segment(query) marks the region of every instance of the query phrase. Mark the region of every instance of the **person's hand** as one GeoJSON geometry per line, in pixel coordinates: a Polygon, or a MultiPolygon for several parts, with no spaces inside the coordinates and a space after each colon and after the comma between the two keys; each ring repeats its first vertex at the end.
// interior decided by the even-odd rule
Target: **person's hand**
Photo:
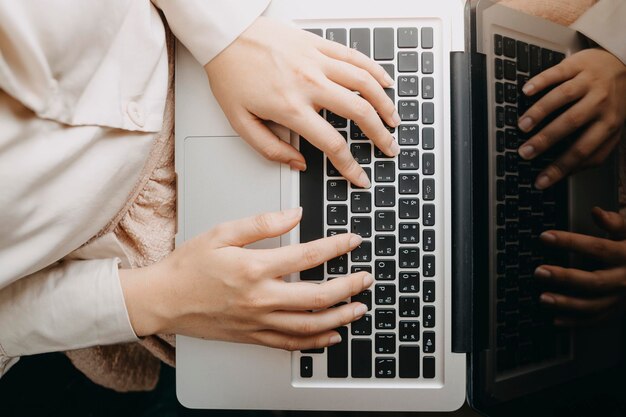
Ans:
{"type": "Polygon", "coordinates": [[[562,231],[546,231],[541,236],[542,241],[551,246],[575,252],[604,262],[608,267],[593,271],[587,271],[550,265],[542,265],[535,270],[536,278],[555,287],[553,291],[543,293],[540,298],[543,304],[556,311],[555,324],[568,326],[592,324],[615,316],[623,312],[626,305],[626,223],[619,213],[605,211],[596,207],[592,212],[596,223],[609,233],[611,240],[562,231]]]}
{"type": "Polygon", "coordinates": [[[297,350],[323,347],[337,343],[341,340],[335,329],[363,316],[367,310],[366,305],[356,302],[329,308],[369,287],[374,282],[371,274],[361,272],[319,284],[306,282],[285,283],[281,276],[313,267],[353,249],[361,243],[360,236],[347,233],[307,243],[272,249],[247,249],[242,247],[258,240],[282,235],[297,225],[301,217],[301,209],[270,213],[222,224],[208,232],[188,241],[162,261],[145,268],[119,271],[131,323],[138,336],[160,333],[173,333],[208,339],[257,344],[290,350],[297,350]]]}
{"type": "Polygon", "coordinates": [[[519,128],[524,132],[530,132],[547,117],[565,106],[572,106],[534,135],[519,148],[519,155],[525,159],[532,159],[543,153],[556,143],[575,133],[578,137],[562,155],[539,174],[535,183],[535,188],[544,189],[559,181],[571,172],[601,164],[619,141],[622,128],[626,119],[626,66],[613,55],[601,49],[588,49],[576,53],[565,59],[560,63],[530,79],[522,89],[527,96],[532,96],[556,84],[561,83],[534,104],[519,118],[519,128]]]}
{"type": "Polygon", "coordinates": [[[361,187],[369,187],[370,182],[362,168],[354,159],[345,140],[318,112],[322,107],[354,121],[374,144],[390,157],[399,154],[399,146],[381,120],[393,127],[399,126],[400,120],[394,104],[382,87],[393,87],[393,81],[382,67],[358,51],[261,16],[236,40],[205,66],[213,92],[234,129],[245,140],[267,159],[285,163],[298,170],[306,170],[306,163],[302,155],[293,147],[277,138],[262,121],[271,120],[296,132],[327,154],[333,164],[346,179],[361,187]]]}

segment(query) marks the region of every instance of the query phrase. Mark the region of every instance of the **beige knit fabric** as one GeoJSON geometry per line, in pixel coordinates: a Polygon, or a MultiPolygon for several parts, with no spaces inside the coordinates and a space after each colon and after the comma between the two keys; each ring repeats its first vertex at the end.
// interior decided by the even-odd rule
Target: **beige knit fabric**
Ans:
{"type": "MultiPolygon", "coordinates": [[[[158,136],[142,176],[124,208],[98,236],[113,231],[129,253],[133,267],[141,267],[157,262],[173,250],[176,219],[173,125],[174,114],[172,77],[170,79],[170,89],[165,113],[163,130],[158,136]]],[[[66,352],[75,366],[94,382],[118,391],[151,390],[158,381],[161,360],[174,366],[174,338],[170,336],[155,336],[143,339],[140,343],[97,347],[66,352]]],[[[501,4],[568,26],[593,4],[596,0],[502,0],[501,4]]],[[[170,78],[173,73],[173,57],[172,38],[170,33],[168,39],[170,62],[170,78]]]]}

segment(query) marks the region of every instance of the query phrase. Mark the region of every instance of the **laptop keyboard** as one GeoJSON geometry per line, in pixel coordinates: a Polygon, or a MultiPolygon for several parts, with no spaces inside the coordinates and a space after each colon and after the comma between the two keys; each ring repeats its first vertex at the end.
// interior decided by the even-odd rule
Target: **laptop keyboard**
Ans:
{"type": "MultiPolygon", "coordinates": [[[[495,232],[491,238],[495,239],[496,305],[495,315],[497,326],[495,335],[496,357],[496,369],[499,374],[542,364],[569,356],[570,344],[570,331],[552,326],[553,316],[539,304],[539,296],[543,290],[533,276],[535,268],[542,264],[566,265],[567,260],[563,255],[542,245],[538,237],[546,229],[568,229],[567,192],[564,181],[542,192],[534,188],[535,177],[563,150],[564,143],[532,161],[525,161],[519,157],[516,149],[532,135],[522,133],[517,127],[518,118],[540,97],[527,98],[521,90],[525,83],[533,76],[563,60],[565,56],[561,53],[496,34],[494,38],[495,114],[496,139],[495,144],[495,171],[491,174],[495,182],[495,232]]],[[[536,129],[540,129],[556,117],[556,114],[536,129]]]]}
{"type": "Polygon", "coordinates": [[[300,140],[300,149],[307,160],[308,170],[300,176],[301,201],[304,211],[300,232],[301,241],[350,232],[360,234],[364,240],[360,246],[347,255],[336,258],[319,267],[300,273],[300,280],[318,281],[336,279],[351,273],[368,270],[376,278],[373,287],[351,298],[367,305],[370,310],[362,318],[348,326],[337,329],[343,342],[325,349],[303,351],[299,357],[299,377],[305,379],[370,379],[377,381],[400,378],[416,380],[434,378],[441,367],[436,351],[443,342],[440,331],[442,316],[439,312],[443,287],[438,250],[442,243],[439,229],[435,228],[442,191],[440,187],[439,145],[437,103],[435,33],[433,27],[355,27],[345,28],[307,29],[311,32],[356,49],[379,62],[396,82],[394,87],[385,90],[396,104],[402,123],[396,129],[388,127],[399,143],[401,151],[397,157],[390,158],[377,149],[354,121],[347,120],[329,111],[324,111],[324,118],[344,136],[353,155],[370,177],[373,186],[369,189],[355,188],[343,178],[327,158],[305,140],[300,140]]]}

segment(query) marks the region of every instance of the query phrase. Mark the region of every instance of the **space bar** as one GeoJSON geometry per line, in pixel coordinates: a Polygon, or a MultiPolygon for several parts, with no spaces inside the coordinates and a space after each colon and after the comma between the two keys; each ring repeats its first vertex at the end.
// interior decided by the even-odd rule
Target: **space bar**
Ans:
{"type": "MultiPolygon", "coordinates": [[[[300,225],[300,242],[303,243],[322,238],[324,233],[323,216],[324,205],[323,174],[323,153],[308,142],[304,138],[300,138],[300,151],[304,157],[307,165],[307,170],[299,174],[300,182],[300,204],[303,209],[302,219],[300,225]]],[[[324,276],[323,264],[311,269],[300,272],[300,280],[322,280],[324,276]]]]}

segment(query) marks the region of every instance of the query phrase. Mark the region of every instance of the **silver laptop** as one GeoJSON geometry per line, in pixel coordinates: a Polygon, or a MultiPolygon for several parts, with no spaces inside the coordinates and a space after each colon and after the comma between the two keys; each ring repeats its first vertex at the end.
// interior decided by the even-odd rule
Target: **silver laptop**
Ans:
{"type": "MultiPolygon", "coordinates": [[[[277,247],[350,231],[363,235],[364,243],[350,254],[284,279],[321,282],[361,270],[371,271],[377,282],[355,298],[371,308],[361,320],[339,329],[343,340],[339,345],[319,350],[291,352],[255,346],[177,336],[177,393],[182,404],[191,408],[234,409],[406,411],[448,411],[458,409],[466,399],[482,410],[614,362],[617,346],[598,359],[598,344],[594,344],[594,363],[583,367],[590,352],[578,346],[576,333],[556,331],[533,300],[537,294],[527,290],[529,263],[553,260],[533,247],[538,231],[546,225],[577,230],[588,225],[588,207],[596,203],[610,209],[614,196],[595,187],[596,195],[587,194],[593,181],[608,181],[610,167],[569,180],[556,193],[533,193],[522,174],[535,175],[537,167],[514,158],[520,138],[514,138],[520,83],[538,68],[545,68],[580,48],[579,38],[570,30],[488,2],[440,1],[390,0],[385,2],[356,0],[274,0],[264,14],[360,50],[381,63],[397,83],[388,93],[397,104],[403,123],[393,131],[403,152],[391,159],[379,152],[354,123],[326,111],[323,116],[344,135],[354,156],[372,176],[371,190],[355,189],[338,174],[327,158],[296,134],[279,126],[271,126],[281,139],[301,149],[309,167],[304,174],[265,160],[235,134],[211,93],[203,69],[180,44],[176,51],[176,168],[178,176],[178,245],[222,222],[263,212],[303,206],[302,225],[287,235],[257,243],[255,247],[277,247]],[[546,353],[535,344],[542,339],[551,345],[546,353]],[[566,214],[554,211],[567,199],[566,214]],[[509,348],[516,340],[524,355],[509,348]],[[512,224],[520,223],[515,235],[512,224]],[[526,332],[529,323],[536,332],[526,332]],[[503,286],[505,276],[513,278],[503,286]]],[[[598,331],[599,341],[615,342],[598,331]]]]}

